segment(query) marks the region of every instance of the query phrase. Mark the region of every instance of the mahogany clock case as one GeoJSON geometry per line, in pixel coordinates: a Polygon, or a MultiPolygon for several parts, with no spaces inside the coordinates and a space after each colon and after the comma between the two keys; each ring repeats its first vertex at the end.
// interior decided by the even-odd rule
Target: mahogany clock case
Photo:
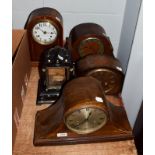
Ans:
{"type": "MultiPolygon", "coordinates": [[[[100,83],[95,78],[89,77],[81,77],[73,80],[67,83],[59,100],[54,104],[43,110],[37,112],[35,119],[34,140],[34,146],[53,145],[62,145],[69,144],[86,143],[97,142],[112,141],[132,139],[133,138],[131,128],[128,121],[127,117],[121,98],[118,96],[104,96],[104,91],[100,91],[103,89],[100,83]],[[94,131],[89,133],[84,134],[80,134],[70,129],[67,125],[65,121],[67,116],[74,111],[79,112],[80,109],[93,107],[101,109],[105,112],[107,119],[106,124],[94,131]],[[78,84],[85,82],[82,87],[78,84]],[[96,100],[96,97],[100,98],[100,100],[96,100]],[[79,88],[82,91],[79,94],[79,88]],[[97,89],[92,89],[95,88],[97,89]],[[70,96],[71,93],[71,98],[70,96]]],[[[90,128],[90,122],[86,122],[87,120],[81,123],[87,123],[86,127],[90,128]]],[[[90,121],[96,126],[95,122],[90,121]]],[[[82,124],[79,122],[78,126],[82,124]]]]}
{"type": "Polygon", "coordinates": [[[28,36],[30,49],[31,59],[33,62],[37,62],[40,61],[40,57],[43,51],[49,48],[56,46],[56,45],[63,46],[63,19],[60,13],[56,10],[52,8],[44,7],[45,8],[40,8],[35,10],[31,12],[26,23],[25,28],[26,28],[28,32],[28,36]],[[52,24],[56,29],[58,34],[57,35],[56,39],[52,43],[48,45],[44,45],[37,42],[33,39],[32,34],[32,30],[35,25],[40,22],[48,22],[52,24]]]}
{"type": "Polygon", "coordinates": [[[111,95],[117,95],[121,92],[123,84],[124,79],[124,75],[119,60],[115,58],[110,56],[97,54],[92,54],[94,55],[89,55],[83,58],[78,61],[76,67],[76,72],[77,76],[91,76],[97,79],[101,82],[106,94],[111,95]]]}
{"type": "Polygon", "coordinates": [[[67,39],[67,46],[71,53],[73,61],[76,61],[85,56],[91,54],[102,54],[109,55],[113,57],[113,48],[109,38],[106,34],[104,28],[97,24],[93,23],[84,23],[74,26],[70,32],[69,36],[67,39]]]}

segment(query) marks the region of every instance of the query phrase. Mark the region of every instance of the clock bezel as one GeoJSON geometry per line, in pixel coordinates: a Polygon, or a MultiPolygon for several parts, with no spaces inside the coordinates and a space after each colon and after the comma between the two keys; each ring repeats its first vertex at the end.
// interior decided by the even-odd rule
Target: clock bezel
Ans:
{"type": "MultiPolygon", "coordinates": [[[[104,52],[104,47],[105,49],[103,42],[101,41],[102,40],[97,37],[88,37],[86,38],[85,38],[79,42],[78,48],[78,52],[80,56],[81,57],[83,57],[89,54],[87,53],[81,53],[81,49],[80,51],[82,45],[86,43],[87,45],[87,41],[89,41],[94,42],[95,39],[95,44],[96,43],[100,46],[101,46],[103,47],[99,49],[97,53],[99,54],[103,54],[104,52]]],[[[93,52],[92,53],[93,55],[93,52]]]]}
{"type": "Polygon", "coordinates": [[[69,129],[74,132],[78,134],[89,134],[98,130],[104,126],[105,126],[108,120],[108,116],[106,111],[102,108],[101,108],[94,106],[83,106],[78,109],[75,109],[66,115],[65,114],[64,121],[64,122],[68,129],[69,129]],[[67,121],[67,118],[75,112],[83,109],[87,109],[86,108],[96,109],[102,111],[103,114],[104,112],[104,116],[105,118],[101,124],[94,128],[84,130],[80,130],[79,128],[79,130],[70,126],[67,121]]]}
{"type": "Polygon", "coordinates": [[[32,37],[35,42],[41,45],[46,45],[46,46],[54,43],[57,39],[59,35],[59,29],[56,24],[52,21],[48,19],[41,19],[43,20],[38,20],[37,22],[32,25],[31,32],[32,37]],[[39,41],[34,37],[33,32],[34,27],[39,23],[41,23],[42,22],[47,22],[54,26],[57,32],[57,35],[53,41],[49,43],[44,43],[40,41],[39,41]]]}

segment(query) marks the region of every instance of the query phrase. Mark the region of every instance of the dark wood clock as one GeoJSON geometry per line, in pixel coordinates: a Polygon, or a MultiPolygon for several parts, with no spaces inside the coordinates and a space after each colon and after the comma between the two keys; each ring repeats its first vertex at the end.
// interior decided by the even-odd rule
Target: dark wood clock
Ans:
{"type": "Polygon", "coordinates": [[[41,56],[43,51],[49,48],[56,46],[56,45],[63,46],[63,20],[61,14],[56,10],[52,8],[51,8],[43,7],[45,8],[40,8],[35,10],[31,12],[28,18],[25,28],[27,29],[28,33],[29,42],[31,58],[32,61],[37,62],[41,60],[41,56]]]}
{"type": "Polygon", "coordinates": [[[97,79],[101,82],[105,92],[105,94],[116,95],[117,95],[121,92],[123,84],[124,79],[124,75],[119,60],[110,56],[95,54],[93,55],[89,55],[78,61],[76,67],[76,71],[78,76],[91,76],[97,79]]]}
{"type": "Polygon", "coordinates": [[[109,38],[106,34],[105,30],[100,25],[93,23],[83,23],[74,27],[71,31],[69,35],[69,37],[67,41],[67,44],[72,56],[73,61],[76,61],[85,56],[91,54],[104,54],[108,55],[113,56],[113,48],[109,38]]]}

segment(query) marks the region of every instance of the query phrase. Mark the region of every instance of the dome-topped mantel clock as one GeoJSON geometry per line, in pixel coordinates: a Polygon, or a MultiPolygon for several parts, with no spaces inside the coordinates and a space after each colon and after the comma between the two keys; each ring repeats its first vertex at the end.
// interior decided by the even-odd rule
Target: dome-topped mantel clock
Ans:
{"type": "Polygon", "coordinates": [[[31,60],[34,62],[36,62],[40,61],[41,57],[43,51],[49,48],[56,46],[56,45],[63,46],[63,20],[61,14],[56,10],[52,8],[43,7],[45,8],[40,8],[35,10],[31,12],[28,18],[25,28],[26,28],[28,32],[29,44],[30,48],[31,60]]]}
{"type": "Polygon", "coordinates": [[[88,55],[95,54],[108,55],[113,57],[113,48],[110,40],[105,31],[103,27],[95,23],[84,23],[74,26],[70,32],[69,37],[67,41],[67,44],[72,56],[73,61],[77,61],[82,58],[88,55]]]}

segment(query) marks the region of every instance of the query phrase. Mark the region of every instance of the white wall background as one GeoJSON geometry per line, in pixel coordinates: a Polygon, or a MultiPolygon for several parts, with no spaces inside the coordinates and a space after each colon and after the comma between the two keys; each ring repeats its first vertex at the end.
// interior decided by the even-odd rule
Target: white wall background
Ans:
{"type": "Polygon", "coordinates": [[[104,27],[106,31],[108,36],[110,36],[114,49],[114,54],[117,55],[117,51],[118,49],[121,32],[122,25],[123,21],[126,0],[14,0],[12,1],[13,7],[13,28],[23,28],[28,16],[32,10],[33,10],[40,7],[51,7],[57,9],[62,15],[64,20],[64,24],[65,36],[68,36],[71,29],[72,28],[76,25],[83,22],[94,22],[99,24],[104,27]]]}
{"type": "Polygon", "coordinates": [[[132,127],[133,127],[134,124],[139,110],[143,99],[143,14],[142,16],[143,12],[142,7],[141,5],[140,15],[139,16],[134,38],[132,48],[128,65],[128,70],[127,68],[126,76],[122,92],[122,95],[127,113],[128,114],[128,118],[132,127]]]}
{"type": "Polygon", "coordinates": [[[117,56],[122,64],[123,70],[125,73],[127,68],[129,57],[130,59],[130,55],[135,32],[138,18],[139,16],[139,12],[142,0],[127,0],[126,2],[126,6],[125,8],[123,24],[122,29],[119,45],[117,56]]]}

